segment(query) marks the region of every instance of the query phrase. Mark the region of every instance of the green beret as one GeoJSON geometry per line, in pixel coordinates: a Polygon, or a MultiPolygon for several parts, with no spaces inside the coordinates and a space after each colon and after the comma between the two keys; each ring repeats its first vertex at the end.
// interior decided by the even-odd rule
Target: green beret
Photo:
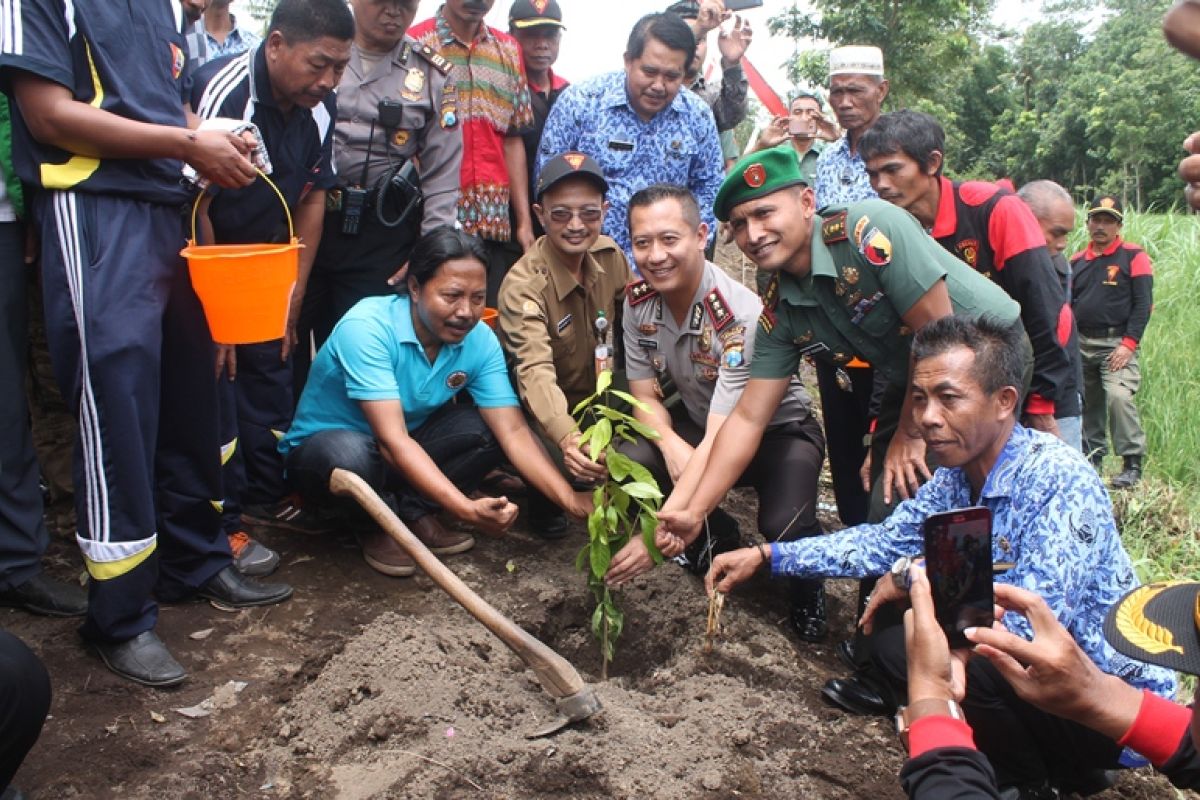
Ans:
{"type": "Polygon", "coordinates": [[[801,171],[799,157],[790,143],[786,142],[778,146],[750,154],[739,160],[728,173],[717,194],[714,204],[714,212],[717,219],[723,222],[728,221],[731,210],[741,203],[762,197],[795,185],[807,185],[808,181],[801,171]]]}

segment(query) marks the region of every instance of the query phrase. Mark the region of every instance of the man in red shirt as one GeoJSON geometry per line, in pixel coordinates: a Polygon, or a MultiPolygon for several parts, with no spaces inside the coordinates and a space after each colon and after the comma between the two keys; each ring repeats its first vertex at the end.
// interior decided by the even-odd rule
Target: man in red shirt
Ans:
{"type": "Polygon", "coordinates": [[[494,307],[501,280],[513,262],[534,242],[529,199],[529,184],[524,143],[520,135],[533,124],[533,108],[521,61],[520,46],[512,36],[483,23],[495,0],[447,0],[434,16],[411,27],[410,36],[433,49],[453,66],[448,76],[457,93],[457,112],[461,117],[463,152],[458,219],[465,230],[484,239],[489,256],[487,304],[494,307]],[[510,204],[516,223],[515,231],[510,222],[510,204]],[[508,243],[514,240],[520,246],[514,250],[508,243]]]}
{"type": "Polygon", "coordinates": [[[872,186],[881,198],[910,211],[942,247],[999,285],[1021,306],[1021,320],[1034,350],[1034,367],[1030,389],[1024,401],[1022,424],[1058,435],[1057,418],[1079,415],[1077,383],[1067,350],[1073,335],[1071,313],[1050,258],[1040,226],[1030,209],[1014,194],[988,182],[952,182],[943,175],[944,131],[935,118],[923,113],[905,110],[882,115],[860,139],[859,148],[872,186]]]}
{"type": "MultiPolygon", "coordinates": [[[[562,22],[562,12],[557,0],[515,0],[509,12],[509,32],[520,45],[524,70],[530,91],[533,111],[533,125],[522,134],[531,199],[533,195],[533,182],[537,151],[545,124],[551,109],[561,92],[569,85],[568,81],[553,72],[553,65],[558,59],[562,31],[566,28],[562,22]]],[[[535,238],[545,233],[535,214],[532,221],[535,238]]],[[[512,221],[515,228],[518,223],[514,216],[512,221]]]]}
{"type": "Polygon", "coordinates": [[[1072,303],[1078,322],[1083,375],[1084,412],[1083,427],[1084,449],[1099,467],[1106,449],[1106,429],[1110,424],[1114,450],[1123,458],[1123,470],[1111,481],[1112,488],[1128,488],[1139,482],[1146,452],[1146,438],[1133,400],[1140,385],[1140,371],[1136,352],[1152,311],[1153,266],[1143,249],[1120,238],[1123,219],[1121,200],[1109,194],[1096,198],[1088,209],[1087,225],[1091,240],[1086,249],[1072,256],[1072,303]]]}

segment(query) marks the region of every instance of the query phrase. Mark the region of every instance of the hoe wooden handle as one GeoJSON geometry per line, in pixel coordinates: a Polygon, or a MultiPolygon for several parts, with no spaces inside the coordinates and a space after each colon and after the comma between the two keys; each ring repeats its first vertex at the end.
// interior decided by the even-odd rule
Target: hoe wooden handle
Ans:
{"type": "Polygon", "coordinates": [[[565,659],[503,615],[477,594],[449,569],[417,538],[368,484],[357,474],[338,468],[330,476],[330,491],[337,495],[351,497],[396,541],[405,549],[428,576],[503,642],[534,672],[544,689],[556,699],[577,695],[586,687],[584,682],[574,667],[565,659]]]}

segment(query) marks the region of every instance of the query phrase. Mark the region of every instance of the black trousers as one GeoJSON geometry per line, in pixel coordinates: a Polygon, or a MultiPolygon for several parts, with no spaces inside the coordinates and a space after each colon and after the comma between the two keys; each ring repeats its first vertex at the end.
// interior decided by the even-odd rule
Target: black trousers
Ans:
{"type": "Polygon", "coordinates": [[[839,517],[846,526],[854,526],[867,521],[870,494],[862,488],[859,471],[869,449],[863,443],[870,426],[870,406],[874,373],[872,368],[848,368],[843,370],[850,381],[849,391],[838,384],[837,367],[818,361],[815,366],[819,389],[831,478],[839,517]]]}
{"type": "Polygon", "coordinates": [[[292,355],[286,362],[281,360],[282,340],[236,346],[237,368],[236,380],[230,381],[225,373],[218,380],[220,419],[223,495],[222,526],[227,535],[242,530],[240,515],[243,507],[250,504],[267,505],[277,502],[285,495],[282,458],[277,449],[278,440],[291,424],[295,409],[292,380],[292,355]]]}
{"type": "Polygon", "coordinates": [[[293,357],[293,381],[295,398],[299,398],[310,369],[312,356],[310,341],[319,349],[343,315],[359,301],[367,297],[388,295],[405,289],[388,285],[387,280],[406,264],[419,234],[420,216],[416,215],[395,228],[389,228],[380,223],[372,206],[364,211],[358,234],[350,235],[342,233],[343,216],[340,211],[326,213],[321,241],[309,278],[297,325],[298,344],[293,357]]]}
{"type": "MultiPolygon", "coordinates": [[[[819,474],[824,455],[824,441],[818,424],[811,417],[801,422],[791,422],[767,429],[753,459],[735,485],[739,487],[752,486],[758,494],[758,524],[760,532],[768,541],[788,541],[822,533],[816,517],[816,497],[819,474]]],[[[660,450],[651,442],[639,436],[632,443],[623,441],[617,446],[620,452],[649,469],[666,496],[673,485],[660,450]]],[[[694,447],[703,439],[705,430],[683,412],[672,414],[674,432],[694,447]]],[[[715,452],[711,458],[720,458],[715,452]]]]}
{"type": "MultiPolygon", "coordinates": [[[[331,506],[353,516],[361,514],[356,502],[332,495],[329,491],[329,476],[334,468],[342,468],[359,475],[381,495],[394,494],[397,515],[407,522],[442,511],[439,504],[423,496],[384,461],[374,437],[357,431],[330,429],[313,435],[289,453],[286,460],[288,481],[306,498],[320,505],[331,506]]],[[[484,476],[501,462],[504,453],[476,407],[448,403],[428,418],[421,426],[409,433],[444,474],[464,495],[473,492],[484,476]]]]}
{"type": "Polygon", "coordinates": [[[43,504],[38,482],[39,470],[32,439],[25,383],[28,347],[28,310],[26,292],[31,267],[23,263],[24,227],[15,222],[0,223],[0,589],[8,589],[23,583],[41,572],[40,561],[50,539],[43,519],[43,504]]]}
{"type": "Polygon", "coordinates": [[[0,631],[0,792],[7,787],[27,754],[38,738],[49,710],[52,694],[49,676],[42,662],[20,639],[5,631],[0,631]]]}
{"type": "MultiPolygon", "coordinates": [[[[1012,687],[986,658],[974,655],[967,664],[967,690],[962,706],[967,721],[971,726],[978,749],[985,754],[995,770],[999,786],[1033,786],[1049,783],[1056,786],[1071,782],[1086,770],[1118,769],[1121,748],[1108,738],[1088,728],[1040,710],[1019,698],[1012,687]]],[[[872,666],[882,678],[897,704],[905,700],[907,688],[906,652],[903,625],[895,625],[872,634],[872,666]]]]}

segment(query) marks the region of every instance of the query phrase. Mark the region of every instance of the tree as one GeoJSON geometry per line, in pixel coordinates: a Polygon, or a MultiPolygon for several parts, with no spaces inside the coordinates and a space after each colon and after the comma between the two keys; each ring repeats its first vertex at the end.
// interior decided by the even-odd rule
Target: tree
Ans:
{"type": "MultiPolygon", "coordinates": [[[[903,107],[922,97],[931,98],[945,75],[958,69],[970,58],[977,36],[985,29],[995,0],[860,0],[854,3],[843,0],[812,0],[813,11],[802,10],[796,3],[769,22],[771,33],[786,35],[798,40],[826,41],[830,43],[876,45],[883,51],[887,74],[892,87],[891,107],[903,107]]],[[[798,56],[793,75],[818,85],[827,84],[827,63],[820,53],[809,51],[798,56]]]]}

